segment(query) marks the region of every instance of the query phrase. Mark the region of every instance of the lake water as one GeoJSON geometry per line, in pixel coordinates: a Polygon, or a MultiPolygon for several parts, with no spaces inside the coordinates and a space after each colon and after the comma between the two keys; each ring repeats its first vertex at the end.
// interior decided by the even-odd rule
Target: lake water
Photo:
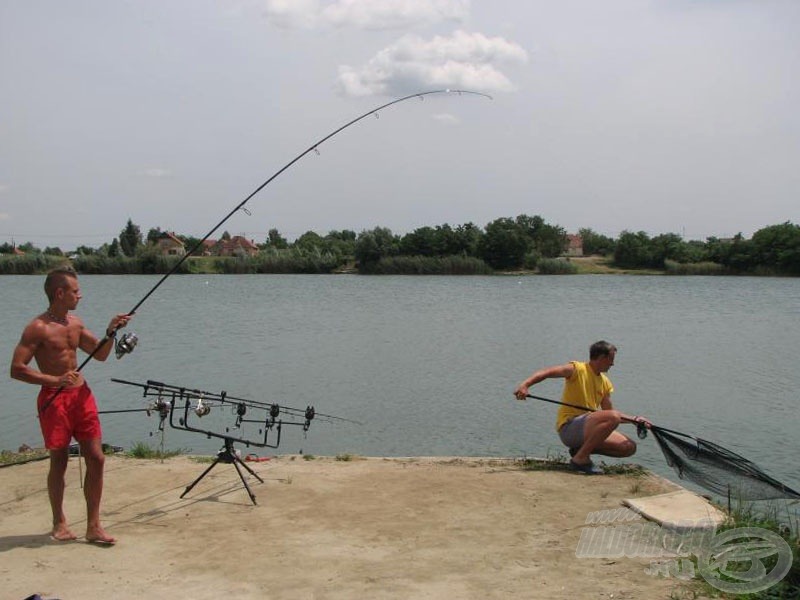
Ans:
{"type": "MultiPolygon", "coordinates": [[[[362,421],[364,425],[315,421],[305,437],[299,428],[285,428],[279,453],[388,455],[543,456],[563,451],[554,430],[557,406],[537,401],[517,402],[511,394],[517,383],[538,367],[588,358],[589,343],[604,338],[619,346],[616,364],[609,374],[615,386],[614,405],[623,411],[647,416],[656,424],[713,440],[750,459],[788,485],[800,489],[797,454],[800,318],[800,279],[647,276],[411,277],[232,275],[171,276],[141,307],[129,328],[141,338],[133,354],[104,363],[90,362],[83,371],[95,391],[101,411],[145,407],[140,389],[111,382],[111,377],[139,382],[149,379],[297,408],[314,405],[317,411],[362,421]]],[[[83,296],[78,312],[92,331],[102,333],[112,313],[129,311],[158,280],[149,276],[82,276],[83,296]]],[[[47,307],[40,276],[0,276],[0,343],[8,360],[26,322],[47,307]]],[[[21,444],[42,445],[34,405],[36,387],[0,377],[0,449],[15,449],[21,444]]],[[[138,441],[158,445],[157,418],[134,413],[103,415],[104,441],[128,448],[138,441]]],[[[220,448],[220,440],[167,428],[166,446],[211,455],[220,448]]],[[[653,438],[640,442],[636,461],[674,480],[653,438]]],[[[561,381],[539,383],[531,393],[559,400],[561,381]]],[[[232,415],[211,413],[208,429],[232,425],[232,415]]],[[[623,431],[635,438],[633,427],[623,426],[623,431]]]]}

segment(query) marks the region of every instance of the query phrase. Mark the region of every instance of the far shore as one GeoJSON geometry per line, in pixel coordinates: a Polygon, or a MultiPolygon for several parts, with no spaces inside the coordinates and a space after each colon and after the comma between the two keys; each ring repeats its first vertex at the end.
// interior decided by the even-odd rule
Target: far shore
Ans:
{"type": "MultiPolygon", "coordinates": [[[[622,268],[615,266],[610,258],[602,256],[565,256],[560,259],[571,262],[578,269],[574,275],[596,274],[617,275],[664,275],[667,271],[655,269],[638,269],[622,268]]],[[[190,257],[187,262],[192,261],[191,273],[177,273],[175,274],[213,275],[236,274],[234,273],[221,273],[214,269],[212,262],[206,257],[190,257]]],[[[544,275],[536,270],[514,269],[512,270],[500,270],[493,272],[491,276],[525,276],[544,275]]],[[[355,265],[350,265],[335,269],[326,275],[361,275],[355,265]]],[[[19,273],[7,272],[0,270],[0,275],[45,275],[51,267],[37,269],[31,272],[19,273]]],[[[81,275],[128,274],[134,275],[138,273],[81,273],[81,275]]],[[[305,274],[303,273],[278,273],[282,274],[305,274]]],[[[70,263],[68,259],[64,258],[64,262],[70,263]]],[[[461,276],[455,274],[451,276],[461,276]]]]}

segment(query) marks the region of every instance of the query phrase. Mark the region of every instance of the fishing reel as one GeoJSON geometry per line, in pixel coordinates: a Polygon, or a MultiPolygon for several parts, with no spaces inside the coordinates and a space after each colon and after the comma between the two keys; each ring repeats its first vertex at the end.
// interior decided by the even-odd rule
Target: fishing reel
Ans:
{"type": "Polygon", "coordinates": [[[638,438],[643,440],[647,438],[648,432],[647,427],[643,421],[636,422],[637,434],[638,438]]]}
{"type": "Polygon", "coordinates": [[[303,432],[307,432],[311,424],[311,422],[315,416],[315,410],[313,406],[307,406],[304,416],[305,420],[303,424],[303,432]]]}
{"type": "Polygon", "coordinates": [[[115,349],[117,359],[121,359],[126,354],[132,353],[138,343],[138,336],[132,332],[124,333],[116,342],[115,349]]]}
{"type": "Polygon", "coordinates": [[[240,428],[245,416],[247,412],[247,405],[243,402],[238,402],[234,408],[236,419],[234,427],[236,429],[240,428]]]}
{"type": "Polygon", "coordinates": [[[209,414],[211,410],[211,406],[203,403],[203,397],[201,396],[197,398],[197,403],[194,411],[198,418],[202,417],[209,414]]]}

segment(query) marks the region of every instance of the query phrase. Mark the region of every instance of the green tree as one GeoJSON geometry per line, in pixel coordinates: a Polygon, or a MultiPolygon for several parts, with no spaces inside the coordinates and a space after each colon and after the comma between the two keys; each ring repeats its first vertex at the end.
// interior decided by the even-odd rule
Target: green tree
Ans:
{"type": "Polygon", "coordinates": [[[158,240],[163,233],[160,227],[155,227],[150,229],[147,234],[146,239],[147,244],[150,245],[156,244],[158,240]]]}
{"type": "Polygon", "coordinates": [[[529,240],[529,245],[528,249],[533,251],[544,257],[558,257],[567,249],[568,240],[566,232],[562,227],[547,224],[541,216],[518,215],[515,221],[522,232],[524,232],[529,240]]]}
{"type": "Polygon", "coordinates": [[[436,226],[434,230],[433,241],[433,247],[434,255],[439,256],[449,256],[458,255],[462,253],[459,246],[459,242],[457,234],[449,224],[445,224],[436,226]]]}
{"type": "Polygon", "coordinates": [[[488,224],[485,229],[485,235],[481,238],[478,250],[479,255],[491,268],[498,269],[518,268],[522,265],[529,246],[529,239],[525,231],[513,220],[509,218],[500,218],[488,224]]]}
{"type": "Polygon", "coordinates": [[[37,247],[30,242],[27,242],[17,247],[27,254],[39,254],[42,252],[37,247]]]}
{"type": "Polygon", "coordinates": [[[195,256],[202,256],[204,249],[201,242],[201,238],[199,238],[192,236],[183,235],[179,235],[175,236],[183,242],[185,250],[188,253],[195,256]]]}
{"type": "Polygon", "coordinates": [[[312,231],[307,231],[295,240],[294,247],[305,252],[322,252],[326,250],[326,245],[324,239],[318,234],[312,231]]]}
{"type": "Polygon", "coordinates": [[[744,238],[740,232],[730,240],[721,241],[717,249],[722,253],[719,262],[725,266],[736,272],[746,272],[752,269],[755,264],[753,257],[752,245],[750,241],[744,238]]]}
{"type": "Polygon", "coordinates": [[[121,255],[121,250],[119,242],[117,238],[114,238],[108,249],[107,253],[109,257],[117,257],[121,255]]]}
{"type": "Polygon", "coordinates": [[[58,247],[46,247],[43,252],[43,254],[47,255],[58,256],[63,256],[64,254],[62,250],[58,247]]]}
{"type": "Polygon", "coordinates": [[[384,257],[394,256],[399,253],[399,239],[387,228],[377,227],[370,231],[362,231],[357,238],[354,252],[355,258],[360,268],[367,269],[384,257]]]}
{"type": "Polygon", "coordinates": [[[284,249],[288,248],[288,243],[285,237],[283,237],[275,227],[269,230],[266,242],[266,246],[270,248],[279,249],[284,249]]]}
{"type": "Polygon", "coordinates": [[[653,266],[653,262],[650,238],[644,231],[634,233],[624,230],[617,241],[614,256],[614,261],[617,266],[628,268],[645,268],[653,266]]]}
{"type": "Polygon", "coordinates": [[[355,232],[351,230],[332,230],[324,238],[327,250],[332,253],[341,258],[346,257],[352,257],[354,254],[357,236],[355,232]]]}
{"type": "Polygon", "coordinates": [[[660,234],[650,240],[650,254],[651,266],[658,268],[663,268],[666,260],[671,260],[680,263],[685,263],[689,262],[690,252],[690,248],[677,233],[660,234]]]}
{"type": "Polygon", "coordinates": [[[131,257],[135,256],[137,251],[143,244],[141,231],[139,227],[133,223],[131,219],[129,218],[125,227],[121,232],[119,236],[119,243],[122,251],[125,256],[131,257]]]}
{"type": "Polygon", "coordinates": [[[800,274],[800,227],[787,221],[779,225],[768,226],[755,232],[751,238],[751,242],[754,261],[759,265],[775,268],[780,272],[796,274],[800,274]]]}
{"type": "Polygon", "coordinates": [[[478,248],[484,233],[479,227],[470,222],[457,226],[454,233],[456,253],[478,258],[478,248]]]}
{"type": "Polygon", "coordinates": [[[582,240],[583,250],[584,255],[601,255],[605,256],[613,254],[615,247],[615,241],[611,238],[595,232],[589,228],[581,228],[578,233],[582,240]]]}
{"type": "Polygon", "coordinates": [[[432,227],[427,226],[416,229],[400,238],[399,249],[400,254],[405,255],[432,256],[436,255],[436,232],[432,227]]]}

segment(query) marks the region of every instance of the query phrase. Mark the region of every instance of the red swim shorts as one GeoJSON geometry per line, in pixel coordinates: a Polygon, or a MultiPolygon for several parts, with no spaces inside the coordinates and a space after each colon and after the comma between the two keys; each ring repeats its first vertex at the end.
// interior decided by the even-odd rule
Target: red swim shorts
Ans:
{"type": "Polygon", "coordinates": [[[65,388],[58,392],[58,388],[42,387],[37,399],[40,423],[46,448],[51,450],[67,448],[73,436],[78,442],[102,437],[102,434],[95,399],[88,385],[84,383],[81,387],[65,388]],[[43,414],[41,410],[46,406],[43,414]]]}

